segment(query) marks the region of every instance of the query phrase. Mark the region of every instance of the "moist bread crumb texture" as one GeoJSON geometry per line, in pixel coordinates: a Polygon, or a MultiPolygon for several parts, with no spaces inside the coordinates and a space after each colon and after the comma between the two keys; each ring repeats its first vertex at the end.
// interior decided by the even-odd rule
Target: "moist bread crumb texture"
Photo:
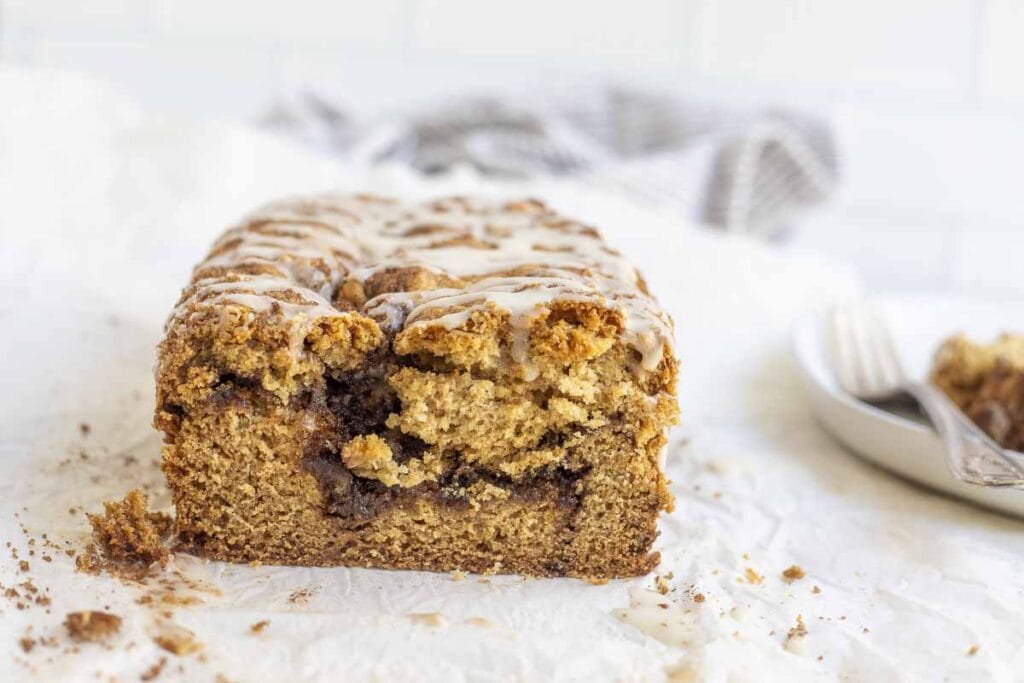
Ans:
{"type": "Polygon", "coordinates": [[[454,197],[416,205],[374,196],[321,196],[277,202],[260,209],[220,236],[170,316],[158,354],[156,426],[164,432],[163,468],[177,508],[175,533],[194,551],[216,559],[302,565],[335,565],[605,578],[647,573],[659,559],[651,550],[659,513],[673,506],[660,462],[667,428],[678,420],[671,321],[657,305],[638,272],[586,225],[559,216],[538,201],[494,202],[454,197]]]}
{"type": "Polygon", "coordinates": [[[1024,452],[1024,335],[1002,334],[991,344],[976,343],[962,335],[957,335],[945,341],[936,354],[931,375],[932,381],[948,395],[960,408],[969,417],[1004,448],[1024,452]]]}

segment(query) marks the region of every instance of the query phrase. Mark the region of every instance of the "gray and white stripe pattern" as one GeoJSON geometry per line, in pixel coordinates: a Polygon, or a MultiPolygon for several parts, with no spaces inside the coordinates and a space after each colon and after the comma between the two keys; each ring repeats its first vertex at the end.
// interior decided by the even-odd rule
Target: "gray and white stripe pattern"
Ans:
{"type": "Polygon", "coordinates": [[[433,108],[402,113],[388,126],[361,124],[323,95],[307,94],[277,108],[265,123],[347,157],[368,162],[399,160],[428,175],[466,164],[487,175],[521,177],[547,174],[576,176],[583,182],[724,230],[772,236],[782,232],[802,210],[826,199],[834,190],[839,166],[830,129],[820,120],[789,111],[713,106],[621,89],[576,92],[558,102],[520,104],[493,97],[466,98],[433,108]]]}

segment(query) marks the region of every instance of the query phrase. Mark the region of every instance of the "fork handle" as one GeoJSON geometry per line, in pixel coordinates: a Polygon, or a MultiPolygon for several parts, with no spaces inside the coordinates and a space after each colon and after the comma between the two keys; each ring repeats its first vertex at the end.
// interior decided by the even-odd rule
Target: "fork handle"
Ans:
{"type": "Polygon", "coordinates": [[[919,382],[910,382],[905,388],[918,402],[933,424],[943,442],[947,465],[954,476],[967,483],[984,486],[1024,488],[1024,457],[1015,456],[1002,448],[960,410],[958,406],[941,390],[930,384],[919,382]]]}

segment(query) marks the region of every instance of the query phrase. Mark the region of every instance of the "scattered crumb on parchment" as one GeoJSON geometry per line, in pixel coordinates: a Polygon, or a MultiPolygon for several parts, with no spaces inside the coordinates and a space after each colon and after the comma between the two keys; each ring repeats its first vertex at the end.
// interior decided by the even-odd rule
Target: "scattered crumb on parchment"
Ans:
{"type": "Polygon", "coordinates": [[[99,611],[81,611],[67,613],[64,624],[69,633],[74,640],[86,642],[96,642],[105,640],[119,632],[122,622],[122,618],[116,615],[99,611]]]}
{"type": "Polygon", "coordinates": [[[794,564],[789,567],[782,572],[783,579],[788,583],[792,583],[805,578],[806,574],[804,570],[799,566],[794,564]]]}
{"type": "Polygon", "coordinates": [[[802,646],[802,642],[808,633],[807,629],[801,614],[797,614],[796,624],[788,630],[787,635],[783,644],[784,649],[791,652],[798,653],[802,646]]]}
{"type": "Polygon", "coordinates": [[[167,657],[161,657],[158,661],[152,665],[140,675],[140,681],[151,681],[159,677],[167,663],[167,657]]]}
{"type": "Polygon", "coordinates": [[[405,616],[414,622],[428,626],[435,626],[437,627],[444,626],[448,623],[442,614],[435,612],[430,612],[428,613],[410,613],[405,616]]]}
{"type": "Polygon", "coordinates": [[[316,593],[317,589],[312,587],[305,587],[294,590],[288,597],[288,602],[294,604],[303,604],[308,603],[312,596],[316,593]]]}
{"type": "Polygon", "coordinates": [[[153,636],[153,641],[163,649],[177,656],[185,656],[197,652],[203,648],[202,643],[198,641],[190,630],[174,624],[165,623],[160,626],[160,632],[153,636]]]}

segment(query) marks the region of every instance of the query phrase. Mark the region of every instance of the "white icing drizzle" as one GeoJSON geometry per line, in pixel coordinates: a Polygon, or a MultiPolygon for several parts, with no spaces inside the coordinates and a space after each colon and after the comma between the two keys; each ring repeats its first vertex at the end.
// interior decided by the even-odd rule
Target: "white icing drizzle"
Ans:
{"type": "Polygon", "coordinates": [[[555,301],[589,302],[620,311],[624,321],[623,340],[639,353],[638,370],[655,370],[672,341],[672,323],[652,298],[640,291],[637,271],[585,225],[558,216],[536,201],[500,203],[458,197],[414,205],[376,197],[326,195],[275,202],[257,211],[218,238],[210,257],[196,268],[196,277],[169,320],[169,324],[205,304],[233,304],[256,312],[276,315],[303,331],[317,318],[343,315],[330,301],[346,278],[362,283],[385,270],[416,266],[441,277],[469,281],[468,286],[380,294],[359,309],[391,332],[414,326],[441,326],[454,330],[464,325],[473,313],[489,306],[508,311],[512,330],[511,353],[514,361],[525,366],[528,377],[534,372],[529,363],[529,323],[555,301]]]}

